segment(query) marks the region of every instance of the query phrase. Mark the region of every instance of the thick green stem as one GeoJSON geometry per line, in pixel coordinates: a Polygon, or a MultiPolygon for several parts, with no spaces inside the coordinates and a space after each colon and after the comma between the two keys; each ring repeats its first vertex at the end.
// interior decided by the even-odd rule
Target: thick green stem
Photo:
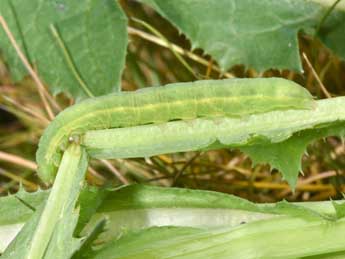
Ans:
{"type": "Polygon", "coordinates": [[[38,259],[43,258],[45,252],[54,231],[56,225],[64,213],[64,211],[70,206],[69,202],[74,199],[70,196],[78,196],[87,167],[88,162],[85,150],[78,145],[72,144],[65,152],[54,184],[43,211],[40,217],[40,219],[30,244],[29,250],[26,257],[28,259],[38,259]]]}

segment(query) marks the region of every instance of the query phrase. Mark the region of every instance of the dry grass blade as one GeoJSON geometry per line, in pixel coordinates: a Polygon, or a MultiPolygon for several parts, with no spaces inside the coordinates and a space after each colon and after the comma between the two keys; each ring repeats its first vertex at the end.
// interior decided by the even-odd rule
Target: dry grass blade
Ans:
{"type": "MultiPolygon", "coordinates": [[[[330,171],[327,172],[326,172],[311,176],[305,179],[301,180],[297,182],[297,189],[301,188],[302,187],[303,189],[303,186],[311,184],[313,182],[332,177],[339,175],[343,175],[344,174],[342,172],[330,171]]],[[[292,190],[288,189],[283,191],[279,194],[280,197],[284,197],[290,193],[291,191],[292,190]]]]}
{"type": "Polygon", "coordinates": [[[12,163],[35,171],[37,170],[37,164],[31,161],[18,156],[0,151],[0,160],[12,163]]]}
{"type": "MultiPolygon", "coordinates": [[[[16,182],[23,184],[31,190],[36,190],[40,187],[38,185],[32,182],[27,180],[22,177],[9,172],[1,168],[0,169],[0,175],[4,176],[16,182]]],[[[3,189],[7,189],[9,188],[5,188],[3,189]]]]}
{"type": "MultiPolygon", "coordinates": [[[[160,38],[148,33],[142,31],[132,27],[128,27],[127,29],[129,34],[137,36],[151,42],[163,47],[171,49],[178,53],[187,57],[194,61],[207,67],[211,66],[210,65],[208,60],[201,57],[197,55],[190,51],[184,49],[172,43],[168,43],[160,38]]],[[[214,64],[211,65],[212,70],[213,70],[223,75],[228,78],[232,78],[235,76],[230,73],[227,72],[222,74],[222,72],[219,67],[218,67],[214,64]]]]}
{"type": "Polygon", "coordinates": [[[118,178],[122,183],[126,185],[130,184],[130,182],[115,168],[109,161],[105,160],[100,160],[102,164],[103,164],[118,178]]]}
{"type": "Polygon", "coordinates": [[[319,77],[312,65],[305,53],[303,51],[302,55],[311,71],[318,83],[322,91],[325,95],[327,98],[331,98],[332,97],[331,95],[326,88],[319,77]]]}
{"type": "Polygon", "coordinates": [[[46,125],[48,125],[50,121],[39,112],[34,109],[27,108],[26,106],[20,104],[11,98],[7,96],[3,95],[2,96],[4,99],[6,101],[14,106],[18,109],[23,110],[21,111],[25,112],[30,115],[40,120],[46,125]]]}
{"type": "Polygon", "coordinates": [[[176,173],[173,179],[172,185],[173,187],[176,183],[179,177],[180,178],[183,174],[184,172],[196,159],[204,154],[204,152],[199,152],[196,154],[189,160],[185,163],[181,170],[176,173]]]}
{"type": "Polygon", "coordinates": [[[179,53],[175,51],[171,44],[171,42],[167,39],[157,30],[149,24],[141,20],[134,18],[132,18],[132,20],[140,24],[153,33],[158,37],[163,40],[167,44],[168,48],[172,51],[175,56],[179,61],[194,77],[198,79],[199,77],[197,74],[190,66],[185,60],[179,53]]]}
{"type": "Polygon", "coordinates": [[[88,168],[89,174],[93,176],[93,177],[97,179],[97,181],[98,185],[102,185],[106,182],[106,178],[102,176],[99,172],[96,171],[93,167],[89,166],[88,168]]]}

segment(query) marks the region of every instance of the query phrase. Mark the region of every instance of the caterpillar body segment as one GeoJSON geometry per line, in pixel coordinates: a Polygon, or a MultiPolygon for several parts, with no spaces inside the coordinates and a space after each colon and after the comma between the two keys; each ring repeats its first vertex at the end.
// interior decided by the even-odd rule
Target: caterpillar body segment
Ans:
{"type": "Polygon", "coordinates": [[[39,175],[45,182],[52,182],[54,178],[61,159],[62,153],[70,141],[80,140],[85,132],[91,130],[138,126],[153,123],[163,123],[175,120],[190,120],[198,118],[235,117],[244,117],[248,115],[268,112],[275,110],[302,109],[310,109],[313,105],[313,99],[309,92],[294,82],[279,78],[259,78],[255,79],[240,79],[206,80],[184,83],[177,83],[159,87],[152,87],[132,92],[123,92],[89,99],[68,108],[61,112],[47,128],[41,138],[36,156],[39,175]]]}

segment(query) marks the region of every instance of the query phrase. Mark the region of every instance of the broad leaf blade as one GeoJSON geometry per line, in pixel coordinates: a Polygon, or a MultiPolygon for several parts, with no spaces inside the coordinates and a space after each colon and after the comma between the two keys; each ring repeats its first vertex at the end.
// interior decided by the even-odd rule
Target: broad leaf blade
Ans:
{"type": "MultiPolygon", "coordinates": [[[[227,70],[234,65],[241,64],[259,71],[263,71],[271,68],[296,70],[301,71],[297,35],[300,30],[314,31],[332,2],[320,4],[311,1],[299,0],[284,0],[280,1],[270,0],[261,1],[249,0],[230,0],[211,1],[203,0],[199,1],[177,0],[142,0],[171,22],[189,38],[193,48],[201,48],[218,62],[223,70],[227,70]]],[[[345,28],[345,15],[343,9],[332,12],[321,29],[321,39],[336,53],[345,58],[345,49],[339,40],[343,37],[345,28]]]]}
{"type": "Polygon", "coordinates": [[[0,198],[0,225],[12,224],[25,222],[33,214],[33,210],[30,208],[38,208],[39,205],[46,201],[50,191],[45,191],[39,190],[33,193],[26,192],[24,189],[21,189],[15,194],[0,198]]]}
{"type": "Polygon", "coordinates": [[[223,227],[237,227],[244,223],[273,218],[282,215],[294,217],[301,217],[309,220],[316,219],[323,219],[332,220],[336,219],[335,211],[332,204],[320,203],[310,209],[303,204],[283,202],[275,204],[256,204],[232,195],[209,191],[193,190],[178,188],[164,188],[151,186],[137,185],[132,185],[110,192],[107,197],[103,202],[85,230],[88,233],[103,217],[108,219],[107,229],[98,237],[98,243],[104,243],[112,239],[127,233],[141,229],[158,226],[165,226],[188,227],[203,229],[209,229],[223,227]]]}
{"type": "MultiPolygon", "coordinates": [[[[222,227],[232,228],[240,226],[244,223],[248,223],[282,216],[297,217],[311,220],[328,219],[334,221],[338,218],[332,202],[300,203],[293,203],[282,202],[275,204],[255,204],[235,196],[209,191],[192,190],[177,188],[167,188],[139,185],[130,185],[114,191],[90,188],[84,189],[79,197],[80,213],[78,225],[81,229],[93,211],[98,207],[96,212],[82,234],[87,236],[84,244],[75,256],[79,258],[90,253],[92,241],[97,237],[97,242],[107,242],[122,235],[145,228],[156,226],[171,226],[207,230],[222,227]],[[103,230],[104,218],[108,219],[106,230],[103,230]],[[98,199],[94,196],[103,196],[98,199]]],[[[74,239],[69,239],[76,223],[76,212],[72,212],[70,217],[64,217],[57,228],[64,238],[70,242],[66,247],[59,238],[49,243],[58,247],[64,247],[65,251],[71,251],[66,248],[76,242],[75,246],[79,247],[80,243],[74,239]]],[[[22,197],[26,202],[40,200],[42,193],[26,194],[22,197]],[[25,198],[29,195],[31,199],[25,198]]],[[[18,216],[13,207],[8,207],[9,211],[8,216],[12,218],[12,222],[18,222],[18,216]]],[[[33,227],[31,221],[22,230],[28,235],[33,227]]],[[[0,198],[0,207],[6,207],[8,203],[8,197],[0,198]]],[[[22,232],[17,239],[17,245],[25,242],[22,232]]],[[[42,202],[30,202],[31,206],[37,207],[42,202]]],[[[338,206],[343,206],[343,202],[338,202],[338,206]]],[[[132,239],[132,243],[141,242],[132,239]]],[[[54,259],[59,254],[55,252],[54,259]]],[[[44,198],[49,193],[45,192],[44,198]]],[[[2,227],[1,233],[5,233],[2,227]]],[[[80,233],[77,229],[75,233],[80,233]]]]}
{"type": "Polygon", "coordinates": [[[345,28],[344,24],[345,18],[345,11],[341,12],[337,12],[337,13],[332,15],[329,19],[327,19],[326,25],[321,29],[320,33],[320,37],[321,39],[325,44],[327,46],[336,54],[340,56],[340,57],[344,59],[345,57],[345,48],[343,42],[345,42],[345,28]]]}
{"type": "MultiPolygon", "coordinates": [[[[127,44],[126,17],[116,1],[109,0],[99,1],[94,0],[80,1],[74,0],[70,1],[64,0],[58,1],[46,0],[42,1],[36,0],[31,1],[19,0],[6,0],[0,2],[0,14],[3,15],[15,37],[31,63],[37,67],[39,74],[50,87],[53,93],[66,92],[79,99],[87,96],[74,75],[62,48],[50,30],[51,24],[56,27],[69,55],[70,60],[74,65],[80,76],[94,95],[101,95],[120,90],[120,78],[124,64],[127,44]]],[[[20,80],[27,72],[2,29],[0,29],[0,47],[6,60],[10,67],[12,75],[15,80],[20,80]]]]}
{"type": "Polygon", "coordinates": [[[147,229],[127,235],[110,243],[102,249],[95,252],[93,257],[87,257],[98,259],[131,258],[141,259],[148,258],[248,258],[299,258],[312,255],[319,254],[319,255],[337,251],[344,251],[345,246],[343,242],[345,226],[345,220],[339,220],[331,224],[327,221],[321,219],[311,221],[293,217],[278,217],[267,220],[261,220],[242,225],[236,228],[223,228],[204,230],[185,228],[180,227],[176,228],[166,227],[147,229]]]}

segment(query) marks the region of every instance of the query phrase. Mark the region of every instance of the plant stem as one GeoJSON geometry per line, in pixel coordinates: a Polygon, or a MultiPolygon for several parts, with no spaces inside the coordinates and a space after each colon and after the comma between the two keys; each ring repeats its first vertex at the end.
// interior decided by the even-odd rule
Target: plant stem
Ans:
{"type": "Polygon", "coordinates": [[[38,259],[43,258],[45,252],[54,231],[54,229],[64,212],[68,207],[68,203],[72,200],[76,200],[76,197],[79,196],[79,191],[81,187],[81,182],[83,181],[88,164],[87,157],[85,150],[78,145],[72,144],[64,153],[61,164],[58,171],[56,179],[43,211],[36,229],[30,244],[30,247],[26,257],[28,259],[38,259]]]}

